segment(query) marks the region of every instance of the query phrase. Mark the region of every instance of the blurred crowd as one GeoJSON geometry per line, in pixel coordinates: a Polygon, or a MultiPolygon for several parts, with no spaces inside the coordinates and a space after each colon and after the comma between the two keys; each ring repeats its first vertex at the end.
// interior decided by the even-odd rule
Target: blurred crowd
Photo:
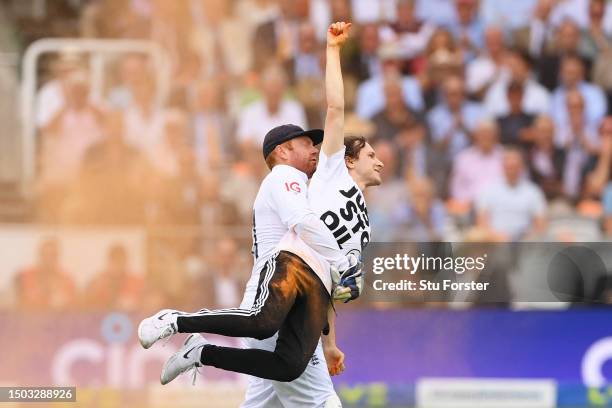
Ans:
{"type": "Polygon", "coordinates": [[[249,257],[242,256],[237,240],[227,236],[220,237],[213,245],[214,257],[197,250],[181,259],[171,256],[172,247],[164,251],[157,251],[157,258],[161,254],[167,258],[153,263],[163,269],[156,275],[154,269],[146,271],[148,265],[136,262],[134,253],[129,251],[124,242],[119,241],[95,249],[104,253],[102,264],[94,266],[86,280],[82,279],[83,270],[78,270],[66,252],[65,243],[60,236],[45,236],[37,243],[34,259],[24,262],[23,266],[13,271],[9,291],[9,299],[3,299],[1,306],[29,312],[80,310],[95,312],[118,310],[129,312],[160,309],[171,305],[186,310],[198,310],[205,306],[212,308],[223,308],[236,307],[241,301],[243,288],[249,273],[249,257]]]}
{"type": "MultiPolygon", "coordinates": [[[[368,192],[367,202],[374,241],[518,241],[523,240],[596,241],[612,236],[612,70],[612,4],[599,0],[96,0],[69,2],[63,16],[73,24],[28,27],[23,21],[24,43],[43,36],[151,40],[164,50],[170,63],[170,83],[163,90],[153,63],[145,53],[119,54],[107,61],[104,89],[93,93],[89,55],[67,51],[43,58],[35,108],[37,164],[34,222],[74,225],[133,225],[160,228],[182,226],[210,230],[244,230],[236,236],[249,236],[252,201],[267,170],[261,154],[261,142],[268,129],[287,122],[310,128],[323,126],[325,110],[324,77],[326,28],[331,21],[351,21],[354,29],[341,54],[346,96],[346,134],[366,135],[385,165],[383,185],[368,192]]],[[[176,257],[188,266],[202,242],[182,239],[176,257]]],[[[239,253],[248,253],[247,241],[236,237],[218,240],[239,253]]],[[[109,265],[122,259],[121,249],[109,249],[109,265]]]]}

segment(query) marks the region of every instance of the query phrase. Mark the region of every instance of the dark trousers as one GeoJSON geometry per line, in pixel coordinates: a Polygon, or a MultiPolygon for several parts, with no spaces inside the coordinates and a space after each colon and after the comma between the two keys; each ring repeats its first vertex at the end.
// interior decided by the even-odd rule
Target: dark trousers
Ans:
{"type": "Polygon", "coordinates": [[[242,309],[204,310],[188,316],[178,316],[177,321],[178,331],[184,333],[198,333],[202,332],[234,337],[248,337],[261,340],[271,337],[278,331],[278,338],[274,352],[257,349],[243,349],[208,345],[203,348],[201,359],[202,364],[277,381],[292,381],[298,378],[304,371],[317,346],[320,337],[327,324],[327,313],[330,302],[330,297],[323,284],[311,268],[300,258],[290,252],[282,251],[269,260],[261,273],[255,300],[251,309],[242,309]]]}

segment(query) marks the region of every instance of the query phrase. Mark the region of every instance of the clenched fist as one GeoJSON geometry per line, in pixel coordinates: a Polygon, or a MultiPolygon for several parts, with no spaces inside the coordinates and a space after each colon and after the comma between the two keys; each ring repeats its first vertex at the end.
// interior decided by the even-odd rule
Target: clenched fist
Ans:
{"type": "Polygon", "coordinates": [[[327,46],[341,46],[345,42],[349,35],[349,33],[352,23],[338,22],[331,24],[328,30],[327,35],[327,46]]]}

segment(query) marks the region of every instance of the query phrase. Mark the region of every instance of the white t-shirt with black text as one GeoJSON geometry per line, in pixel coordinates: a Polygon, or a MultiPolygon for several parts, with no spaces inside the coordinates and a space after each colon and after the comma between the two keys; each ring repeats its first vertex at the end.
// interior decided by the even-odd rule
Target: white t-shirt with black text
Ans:
{"type": "MultiPolygon", "coordinates": [[[[363,194],[348,172],[344,159],[345,148],[328,157],[324,152],[320,153],[317,169],[311,179],[308,190],[308,200],[311,210],[319,217],[332,233],[340,250],[347,256],[350,252],[359,258],[362,251],[370,240],[370,228],[367,210],[363,194]]],[[[330,279],[329,265],[322,256],[309,246],[293,231],[289,231],[282,239],[278,248],[297,254],[317,273],[329,291],[331,286],[327,284],[330,279]]]]}

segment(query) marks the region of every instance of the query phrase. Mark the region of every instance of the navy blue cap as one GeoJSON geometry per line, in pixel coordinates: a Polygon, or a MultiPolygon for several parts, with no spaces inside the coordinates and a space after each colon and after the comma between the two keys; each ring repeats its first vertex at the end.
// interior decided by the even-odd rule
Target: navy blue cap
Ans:
{"type": "Polygon", "coordinates": [[[309,137],[312,141],[314,145],[316,145],[322,142],[324,133],[322,129],[314,129],[305,131],[299,126],[291,124],[285,124],[271,129],[266,135],[263,142],[263,155],[265,160],[275,147],[287,141],[298,137],[305,136],[309,137]]]}

